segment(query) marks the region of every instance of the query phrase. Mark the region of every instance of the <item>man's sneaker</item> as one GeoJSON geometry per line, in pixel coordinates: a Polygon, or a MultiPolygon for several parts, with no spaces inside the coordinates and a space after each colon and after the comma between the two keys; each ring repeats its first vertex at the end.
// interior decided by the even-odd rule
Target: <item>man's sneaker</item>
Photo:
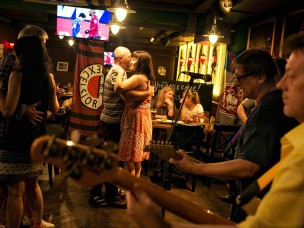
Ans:
{"type": "MultiPolygon", "coordinates": [[[[29,218],[26,216],[25,215],[22,221],[22,225],[25,226],[30,226],[31,222],[33,218],[29,218]]],[[[46,222],[47,221],[42,220],[42,222],[43,228],[54,228],[55,226],[54,224],[46,222]]]]}

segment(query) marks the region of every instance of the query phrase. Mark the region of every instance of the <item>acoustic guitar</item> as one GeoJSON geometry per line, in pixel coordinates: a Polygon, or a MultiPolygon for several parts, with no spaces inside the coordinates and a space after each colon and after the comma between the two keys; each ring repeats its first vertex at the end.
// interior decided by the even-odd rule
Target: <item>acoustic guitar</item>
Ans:
{"type": "Polygon", "coordinates": [[[69,176],[84,187],[89,187],[94,186],[100,183],[108,182],[119,186],[127,190],[132,190],[135,183],[139,183],[153,200],[155,202],[161,207],[193,223],[200,224],[220,224],[233,225],[234,223],[208,210],[206,210],[194,203],[176,195],[156,185],[142,179],[137,178],[118,166],[118,161],[117,157],[114,153],[80,144],[76,144],[72,142],[61,139],[54,136],[42,136],[34,140],[31,147],[31,153],[32,159],[36,162],[46,162],[54,165],[61,169],[65,176],[69,176]]]}

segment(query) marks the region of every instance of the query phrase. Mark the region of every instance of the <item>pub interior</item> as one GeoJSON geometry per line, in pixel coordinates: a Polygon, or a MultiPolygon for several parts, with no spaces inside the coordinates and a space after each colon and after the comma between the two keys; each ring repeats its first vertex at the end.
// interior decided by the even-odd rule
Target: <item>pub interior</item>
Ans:
{"type": "MultiPolygon", "coordinates": [[[[209,163],[226,161],[234,158],[235,146],[229,147],[231,142],[243,123],[238,116],[237,110],[244,98],[241,89],[234,84],[234,73],[230,63],[244,50],[255,47],[267,50],[272,57],[283,57],[283,41],[290,35],[304,30],[304,5],[302,1],[294,0],[200,0],[182,1],[170,0],[158,1],[148,0],[134,1],[106,0],[102,1],[84,0],[58,1],[26,0],[2,0],[0,4],[0,61],[13,51],[15,42],[21,29],[28,24],[37,25],[46,31],[48,35],[46,46],[52,65],[52,71],[57,87],[65,90],[59,99],[60,110],[55,116],[50,116],[46,124],[52,127],[56,125],[62,134],[63,141],[51,138],[46,139],[62,145],[72,138],[72,131],[79,130],[81,146],[74,151],[85,150],[103,154],[107,150],[112,151],[115,146],[106,147],[102,150],[92,148],[101,145],[102,139],[95,136],[99,128],[99,117],[102,112],[103,93],[106,76],[113,64],[114,50],[120,46],[127,47],[131,51],[142,50],[151,54],[156,79],[154,93],[156,97],[163,88],[168,85],[174,88],[173,103],[175,113],[172,117],[156,114],[152,110],[153,142],[147,149],[151,152],[149,160],[143,162],[140,179],[159,187],[159,191],[171,192],[189,203],[199,204],[201,208],[212,211],[225,218],[229,218],[231,206],[229,202],[230,190],[228,181],[181,172],[167,161],[178,148],[185,149],[190,156],[201,161],[209,163]],[[181,100],[192,105],[184,91],[198,95],[203,111],[188,118],[181,119],[183,112],[181,100]],[[79,123],[75,116],[83,114],[80,107],[75,113],[76,101],[84,105],[95,118],[98,125],[97,131],[87,132],[84,123],[79,123]],[[90,28],[91,9],[104,19],[99,28],[104,31],[98,40],[92,39],[85,30],[90,28]],[[129,11],[123,22],[117,22],[113,8],[118,4],[128,6],[129,11]],[[88,16],[79,22],[82,26],[78,36],[72,37],[72,23],[80,12],[85,12],[88,16]],[[91,62],[79,55],[87,48],[94,53],[96,59],[91,62]],[[177,140],[181,136],[183,143],[177,148],[167,142],[177,140]],[[112,24],[121,26],[118,34],[113,34],[112,24]],[[93,76],[92,84],[82,82],[93,76]],[[215,42],[211,41],[211,35],[219,36],[215,42]],[[86,46],[93,40],[93,48],[86,46]],[[63,23],[69,23],[67,30],[63,23]]],[[[130,184],[109,177],[105,177],[98,171],[91,175],[94,170],[86,170],[87,180],[83,180],[74,173],[71,175],[76,181],[71,177],[61,183],[58,177],[70,171],[59,159],[47,158],[36,154],[39,162],[44,162],[42,175],[38,178],[44,199],[43,220],[58,227],[139,227],[125,209],[113,206],[99,206],[88,201],[89,188],[101,182],[115,182],[121,189],[121,193],[130,188],[130,184]]],[[[177,213],[173,206],[160,210],[163,218],[182,222],[195,220],[177,213]]],[[[5,202],[0,214],[0,227],[6,227],[5,202]]],[[[56,151],[52,145],[42,150],[56,151]]],[[[72,149],[59,147],[59,150],[66,150],[70,153],[72,149]]],[[[133,184],[133,177],[127,176],[133,184]]],[[[63,159],[76,159],[68,156],[63,159]]]]}

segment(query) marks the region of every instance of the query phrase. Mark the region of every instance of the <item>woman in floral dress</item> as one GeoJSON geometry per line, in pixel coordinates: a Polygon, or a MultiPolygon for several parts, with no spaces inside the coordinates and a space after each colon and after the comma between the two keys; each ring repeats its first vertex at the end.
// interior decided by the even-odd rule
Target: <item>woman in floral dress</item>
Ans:
{"type": "Polygon", "coordinates": [[[126,103],[121,122],[121,136],[119,146],[119,152],[118,154],[119,160],[123,161],[125,166],[131,174],[140,177],[141,169],[141,161],[149,159],[149,153],[144,151],[143,150],[145,146],[149,144],[152,138],[152,126],[150,106],[152,97],[151,96],[142,101],[134,101],[123,94],[129,90],[142,91],[149,90],[151,86],[154,87],[155,83],[155,77],[154,75],[152,59],[149,53],[144,51],[136,51],[132,53],[132,59],[130,63],[130,69],[133,75],[126,80],[122,80],[123,72],[118,70],[118,74],[115,82],[114,91],[122,96],[126,103]]]}

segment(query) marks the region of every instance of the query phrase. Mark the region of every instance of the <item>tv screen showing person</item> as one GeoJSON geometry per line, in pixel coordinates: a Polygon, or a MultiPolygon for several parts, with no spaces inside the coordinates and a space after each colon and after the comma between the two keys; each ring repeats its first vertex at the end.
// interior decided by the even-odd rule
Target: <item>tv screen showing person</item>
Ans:
{"type": "Polygon", "coordinates": [[[79,38],[96,39],[105,41],[109,41],[109,28],[107,25],[110,20],[110,12],[103,10],[98,10],[86,8],[57,5],[57,23],[56,34],[71,37],[79,38]]]}

